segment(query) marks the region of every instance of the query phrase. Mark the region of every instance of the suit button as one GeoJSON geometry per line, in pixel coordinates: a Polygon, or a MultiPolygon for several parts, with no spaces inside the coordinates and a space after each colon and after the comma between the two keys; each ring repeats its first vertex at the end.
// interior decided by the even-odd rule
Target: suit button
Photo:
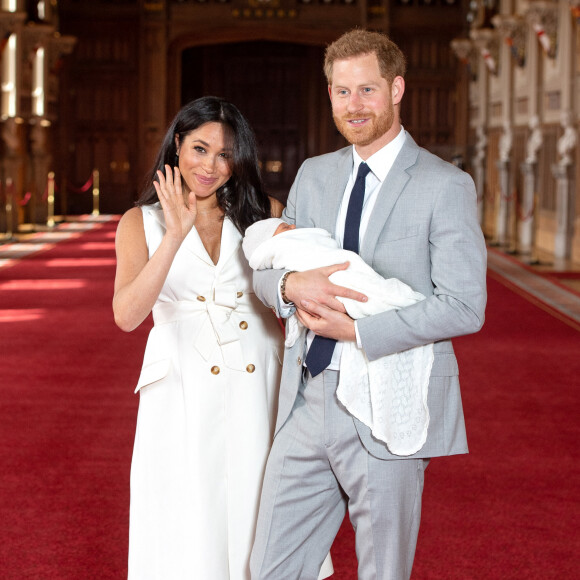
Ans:
{"type": "Polygon", "coordinates": [[[246,330],[248,327],[248,323],[245,321],[241,321],[239,325],[239,326],[242,330],[246,330]]]}
{"type": "Polygon", "coordinates": [[[201,302],[205,302],[206,300],[207,299],[203,296],[197,296],[197,300],[201,302]]]}
{"type": "Polygon", "coordinates": [[[236,296],[238,297],[236,298],[241,298],[243,296],[243,292],[239,291],[241,292],[237,292],[236,296]]]}
{"type": "Polygon", "coordinates": [[[211,373],[215,375],[219,374],[220,373],[220,369],[219,366],[213,366],[211,369],[211,373]]]}
{"type": "Polygon", "coordinates": [[[246,369],[248,373],[253,373],[255,370],[255,366],[253,364],[249,364],[246,368],[246,369]]]}
{"type": "Polygon", "coordinates": [[[302,361],[301,357],[298,357],[297,360],[297,365],[300,366],[302,365],[302,361]]]}

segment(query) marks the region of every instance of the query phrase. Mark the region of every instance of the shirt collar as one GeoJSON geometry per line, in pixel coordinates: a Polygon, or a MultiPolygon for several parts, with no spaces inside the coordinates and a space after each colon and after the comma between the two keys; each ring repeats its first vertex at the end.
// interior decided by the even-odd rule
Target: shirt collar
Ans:
{"type": "MultiPolygon", "coordinates": [[[[366,160],[373,174],[383,183],[388,173],[403,145],[406,137],[406,133],[402,125],[399,134],[390,142],[366,160]]],[[[359,164],[363,161],[357,152],[355,146],[352,146],[353,154],[353,175],[357,174],[359,164]]]]}

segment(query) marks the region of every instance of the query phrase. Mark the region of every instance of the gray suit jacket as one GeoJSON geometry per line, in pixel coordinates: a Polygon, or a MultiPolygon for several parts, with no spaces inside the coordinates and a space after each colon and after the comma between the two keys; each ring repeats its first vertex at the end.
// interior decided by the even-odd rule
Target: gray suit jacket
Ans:
{"type": "MultiPolygon", "coordinates": [[[[428,401],[430,420],[427,441],[421,450],[411,457],[423,458],[468,452],[458,375],[458,366],[450,338],[479,331],[483,323],[486,300],[486,247],[477,217],[475,188],[470,175],[420,148],[407,133],[405,142],[379,193],[360,251],[362,258],[384,277],[396,277],[428,298],[411,306],[360,319],[357,323],[364,351],[370,360],[430,342],[435,342],[435,358],[430,379],[428,401]]],[[[334,234],[339,207],[353,164],[351,146],[338,151],[306,160],[300,168],[290,193],[283,219],[300,227],[321,227],[334,234]]],[[[276,433],[290,415],[300,383],[305,344],[297,344],[285,351],[276,433]]],[[[264,303],[277,310],[277,289],[282,271],[265,270],[254,273],[254,290],[264,303]]],[[[383,459],[401,459],[390,453],[386,445],[372,436],[368,427],[353,418],[362,442],[371,454],[383,459]]]]}

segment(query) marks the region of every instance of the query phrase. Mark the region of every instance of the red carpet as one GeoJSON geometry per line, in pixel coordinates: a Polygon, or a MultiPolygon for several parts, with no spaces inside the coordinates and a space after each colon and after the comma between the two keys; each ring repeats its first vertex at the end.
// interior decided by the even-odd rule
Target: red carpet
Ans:
{"type": "MultiPolygon", "coordinates": [[[[126,575],[130,459],[138,400],[132,393],[139,369],[148,328],[124,335],[112,322],[111,301],[114,270],[114,221],[0,270],[0,350],[1,354],[0,422],[0,579],[122,580],[126,575]]],[[[434,460],[427,469],[423,520],[412,580],[490,580],[567,579],[578,574],[578,467],[573,460],[579,438],[577,393],[580,382],[580,334],[490,278],[487,322],[481,333],[456,340],[471,455],[434,460]]],[[[352,531],[346,522],[333,547],[336,580],[356,579],[352,531]]]]}

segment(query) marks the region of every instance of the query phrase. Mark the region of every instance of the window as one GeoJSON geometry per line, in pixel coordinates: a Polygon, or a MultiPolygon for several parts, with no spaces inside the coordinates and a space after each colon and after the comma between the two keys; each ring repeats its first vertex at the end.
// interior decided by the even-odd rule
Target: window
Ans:
{"type": "Polygon", "coordinates": [[[16,69],[17,37],[13,33],[8,39],[2,55],[2,81],[1,88],[2,94],[1,111],[3,119],[16,116],[16,110],[17,98],[16,89],[17,85],[16,80],[16,69]]]}
{"type": "Polygon", "coordinates": [[[44,47],[39,47],[36,52],[33,64],[33,82],[32,101],[33,114],[40,117],[44,116],[45,112],[44,101],[44,73],[45,51],[44,47]]]}

